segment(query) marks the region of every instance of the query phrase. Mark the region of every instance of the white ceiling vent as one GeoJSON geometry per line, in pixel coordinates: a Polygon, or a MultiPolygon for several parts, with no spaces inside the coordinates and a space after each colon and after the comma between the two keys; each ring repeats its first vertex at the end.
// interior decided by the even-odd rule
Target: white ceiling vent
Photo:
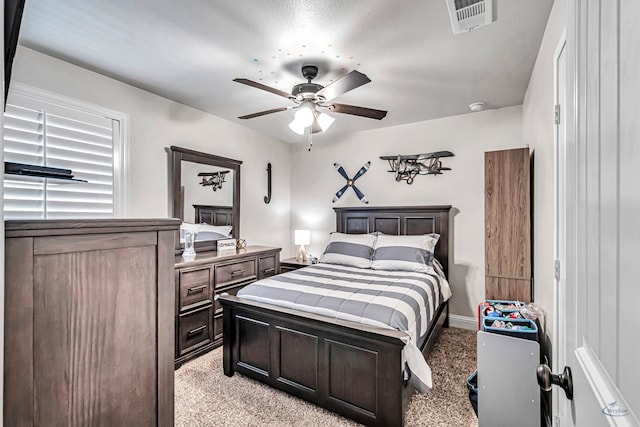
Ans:
{"type": "Polygon", "coordinates": [[[490,24],[493,20],[493,9],[492,0],[445,0],[448,8],[454,34],[458,34],[470,31],[476,28],[490,24]]]}

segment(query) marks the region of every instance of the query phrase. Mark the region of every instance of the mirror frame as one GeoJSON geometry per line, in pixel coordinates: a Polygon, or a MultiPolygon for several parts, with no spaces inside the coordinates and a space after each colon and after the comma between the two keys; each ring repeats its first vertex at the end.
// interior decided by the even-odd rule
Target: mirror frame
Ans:
{"type": "MultiPolygon", "coordinates": [[[[223,157],[197,151],[175,146],[170,146],[171,158],[171,178],[170,205],[172,209],[172,217],[184,220],[182,213],[182,207],[183,199],[180,197],[182,184],[181,181],[181,165],[182,161],[186,161],[225,168],[234,172],[233,177],[232,234],[232,238],[239,238],[240,210],[240,167],[242,161],[223,157]]],[[[209,251],[213,251],[217,250],[217,240],[195,242],[195,248],[196,252],[209,251]]],[[[175,246],[176,254],[181,254],[183,247],[180,242],[179,235],[179,229],[175,234],[175,246]]]]}

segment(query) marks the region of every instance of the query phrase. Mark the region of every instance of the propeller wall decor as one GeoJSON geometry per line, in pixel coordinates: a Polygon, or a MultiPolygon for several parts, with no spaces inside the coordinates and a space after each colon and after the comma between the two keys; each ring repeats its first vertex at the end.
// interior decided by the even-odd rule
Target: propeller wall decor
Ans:
{"type": "Polygon", "coordinates": [[[371,162],[369,160],[354,176],[351,180],[342,166],[334,162],[334,166],[340,175],[346,179],[347,181],[346,185],[339,190],[335,195],[332,201],[334,203],[345,193],[348,187],[352,187],[357,196],[362,203],[368,204],[369,202],[366,197],[354,184],[356,180],[366,173],[370,166],[371,162]]]}
{"type": "Polygon", "coordinates": [[[238,117],[240,119],[250,119],[287,110],[296,110],[295,117],[289,126],[296,133],[302,136],[307,128],[311,133],[324,132],[330,127],[335,119],[322,110],[333,112],[353,115],[380,120],[387,115],[387,111],[331,102],[337,97],[372,81],[364,74],[354,70],[340,77],[326,86],[311,82],[318,75],[318,67],[314,65],[302,65],[302,76],[307,79],[307,83],[301,83],[293,87],[290,93],[244,78],[237,78],[233,81],[257,88],[291,100],[295,105],[275,108],[238,117]]]}

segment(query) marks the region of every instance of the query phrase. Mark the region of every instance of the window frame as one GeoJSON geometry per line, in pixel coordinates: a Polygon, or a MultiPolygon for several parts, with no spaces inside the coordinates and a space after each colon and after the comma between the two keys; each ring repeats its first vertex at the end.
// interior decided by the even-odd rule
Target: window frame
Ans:
{"type": "MultiPolygon", "coordinates": [[[[68,108],[75,109],[92,114],[106,117],[118,121],[120,129],[118,141],[115,137],[113,143],[114,148],[113,159],[114,168],[113,173],[113,218],[126,217],[128,213],[129,165],[130,154],[129,149],[130,132],[129,121],[129,114],[98,105],[17,82],[12,82],[9,92],[8,102],[11,98],[11,94],[19,95],[68,108]]],[[[3,157],[4,155],[4,141],[3,143],[3,157]]]]}

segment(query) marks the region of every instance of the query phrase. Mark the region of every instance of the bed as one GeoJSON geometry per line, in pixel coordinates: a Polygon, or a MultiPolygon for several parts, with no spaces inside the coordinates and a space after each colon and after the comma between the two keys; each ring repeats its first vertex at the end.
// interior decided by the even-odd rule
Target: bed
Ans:
{"type": "MultiPolygon", "coordinates": [[[[403,426],[405,409],[415,388],[402,369],[405,360],[403,351],[407,333],[343,319],[335,318],[232,296],[225,296],[218,299],[224,307],[223,330],[224,375],[231,376],[237,372],[304,399],[367,425],[378,426],[403,426]]],[[[389,235],[417,235],[435,233],[441,235],[434,253],[446,275],[449,262],[449,218],[450,206],[423,206],[419,207],[382,207],[336,208],[336,231],[348,234],[363,234],[377,231],[389,235]]],[[[448,302],[433,308],[434,315],[419,349],[426,358],[442,328],[448,324],[448,302]]]]}

